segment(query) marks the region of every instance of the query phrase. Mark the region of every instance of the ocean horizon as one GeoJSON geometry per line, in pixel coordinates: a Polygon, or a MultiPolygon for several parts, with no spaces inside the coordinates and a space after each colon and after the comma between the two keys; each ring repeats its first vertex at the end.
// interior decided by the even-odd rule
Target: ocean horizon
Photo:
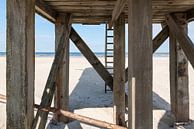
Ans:
{"type": "MultiPolygon", "coordinates": [[[[53,52],[36,52],[35,55],[37,57],[52,57],[56,54],[53,52]]],[[[169,53],[154,53],[154,57],[168,57],[169,55],[169,53]]],[[[70,56],[72,57],[76,57],[83,56],[83,54],[79,52],[70,52],[70,56]]],[[[94,52],[95,55],[99,57],[104,57],[105,55],[105,53],[103,52],[94,52]]],[[[5,56],[6,54],[6,52],[0,52],[0,56],[5,56]]],[[[126,52],[126,57],[128,55],[126,52]]]]}

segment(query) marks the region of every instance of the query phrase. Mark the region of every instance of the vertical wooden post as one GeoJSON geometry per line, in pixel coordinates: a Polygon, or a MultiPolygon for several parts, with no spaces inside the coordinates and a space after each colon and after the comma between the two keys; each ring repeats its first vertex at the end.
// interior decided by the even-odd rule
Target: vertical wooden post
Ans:
{"type": "MultiPolygon", "coordinates": [[[[173,31],[174,30],[170,30],[170,84],[171,104],[171,109],[175,116],[176,120],[176,122],[188,122],[189,120],[189,98],[188,79],[188,61],[184,53],[176,39],[177,38],[172,35],[173,31]]],[[[179,13],[175,15],[177,20],[176,22],[180,25],[182,30],[187,33],[188,30],[186,20],[186,15],[182,13],[179,13]]]]}
{"type": "Polygon", "coordinates": [[[34,83],[35,67],[34,52],[35,36],[34,31],[35,27],[35,1],[33,0],[7,0],[7,51],[6,84],[7,90],[6,88],[7,102],[6,106],[7,120],[6,125],[7,129],[30,129],[31,127],[34,116],[34,107],[33,109],[34,101],[34,83]]]}
{"type": "Polygon", "coordinates": [[[152,103],[152,47],[152,1],[150,0],[129,0],[128,7],[128,22],[129,32],[128,59],[128,64],[129,66],[128,70],[129,90],[128,105],[129,117],[129,124],[128,129],[152,129],[153,122],[152,103]],[[135,87],[135,94],[133,94],[133,91],[135,87]],[[135,102],[135,106],[133,105],[135,102]],[[132,82],[133,79],[133,84],[132,82]]]}
{"type": "Polygon", "coordinates": [[[118,19],[118,20],[115,21],[114,26],[114,75],[113,84],[113,88],[114,96],[113,94],[114,102],[114,106],[113,110],[114,114],[114,122],[118,125],[125,126],[125,18],[124,14],[121,14],[118,19]]]}
{"type": "MultiPolygon", "coordinates": [[[[55,107],[59,109],[61,109],[67,111],[69,110],[69,37],[71,25],[70,21],[70,17],[69,14],[63,14],[65,15],[61,15],[57,18],[57,22],[55,24],[55,43],[56,47],[55,48],[57,51],[58,45],[62,36],[67,37],[64,41],[65,46],[64,51],[64,56],[63,60],[60,65],[60,69],[59,70],[58,75],[56,78],[56,84],[55,101],[55,107]],[[63,33],[65,30],[65,35],[63,35],[63,33]]],[[[58,121],[64,122],[68,122],[68,119],[63,116],[56,114],[55,116],[58,121]]]]}

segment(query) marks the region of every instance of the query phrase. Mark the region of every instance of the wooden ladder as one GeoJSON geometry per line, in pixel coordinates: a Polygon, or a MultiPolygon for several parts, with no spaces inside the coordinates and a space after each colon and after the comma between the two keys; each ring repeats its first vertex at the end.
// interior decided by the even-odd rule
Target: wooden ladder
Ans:
{"type": "MultiPolygon", "coordinates": [[[[105,32],[105,67],[113,77],[113,73],[114,67],[113,69],[114,59],[114,32],[113,28],[110,29],[106,23],[105,32]]],[[[111,91],[108,87],[106,83],[105,84],[105,93],[107,93],[107,91],[111,91]]]]}

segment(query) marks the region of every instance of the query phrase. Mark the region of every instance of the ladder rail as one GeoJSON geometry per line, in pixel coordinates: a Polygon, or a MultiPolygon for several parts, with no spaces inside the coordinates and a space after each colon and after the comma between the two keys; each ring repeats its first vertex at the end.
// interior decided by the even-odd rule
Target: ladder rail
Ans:
{"type": "MultiPolygon", "coordinates": [[[[114,29],[112,28],[110,29],[106,23],[105,28],[105,67],[113,77],[114,73],[113,72],[114,70],[114,65],[113,67],[114,63],[114,29]],[[112,41],[109,40],[113,39],[112,40],[112,41]],[[107,33],[110,32],[112,33],[107,33]],[[111,59],[113,60],[110,60],[111,59]]],[[[105,85],[105,93],[107,93],[107,91],[111,91],[106,88],[108,88],[106,84],[105,85]]]]}

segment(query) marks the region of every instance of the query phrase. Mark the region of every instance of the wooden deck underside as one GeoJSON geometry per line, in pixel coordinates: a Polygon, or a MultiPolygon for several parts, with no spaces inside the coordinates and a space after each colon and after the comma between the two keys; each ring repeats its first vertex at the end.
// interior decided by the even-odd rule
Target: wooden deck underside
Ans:
{"type": "MultiPolygon", "coordinates": [[[[62,13],[71,13],[73,17],[73,23],[98,24],[101,23],[106,23],[110,21],[111,19],[112,12],[115,6],[116,2],[116,0],[43,0],[45,5],[57,13],[55,14],[62,13]]],[[[170,13],[175,12],[188,12],[192,9],[194,8],[194,0],[152,0],[153,16],[153,23],[161,23],[165,20],[165,16],[170,13]]],[[[127,3],[124,9],[125,16],[126,18],[126,23],[127,21],[127,13],[128,9],[127,8],[127,3]]],[[[190,14],[191,13],[187,14],[190,15],[190,14]]]]}

